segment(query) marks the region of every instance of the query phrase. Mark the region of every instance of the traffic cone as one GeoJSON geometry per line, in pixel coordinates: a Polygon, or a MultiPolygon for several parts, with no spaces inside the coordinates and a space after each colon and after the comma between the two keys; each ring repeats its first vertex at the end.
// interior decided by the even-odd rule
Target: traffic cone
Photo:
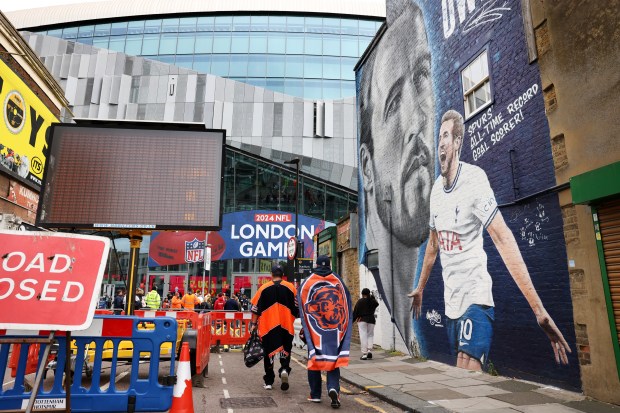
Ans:
{"type": "Polygon", "coordinates": [[[191,372],[189,344],[187,342],[183,342],[176,376],[176,383],[173,390],[172,406],[168,413],[194,413],[193,402],[191,372]]]}

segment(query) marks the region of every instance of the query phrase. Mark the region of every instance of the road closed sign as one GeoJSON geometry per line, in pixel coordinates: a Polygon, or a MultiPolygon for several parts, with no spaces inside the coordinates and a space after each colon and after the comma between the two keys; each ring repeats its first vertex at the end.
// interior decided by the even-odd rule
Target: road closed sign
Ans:
{"type": "Polygon", "coordinates": [[[98,298],[109,250],[109,238],[82,235],[46,232],[0,231],[0,329],[77,331],[88,328],[92,321],[98,298]]]}

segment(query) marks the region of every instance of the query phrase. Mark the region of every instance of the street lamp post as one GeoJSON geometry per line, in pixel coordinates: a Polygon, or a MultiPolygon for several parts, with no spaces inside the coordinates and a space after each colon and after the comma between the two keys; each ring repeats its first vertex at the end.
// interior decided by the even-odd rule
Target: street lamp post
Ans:
{"type": "Polygon", "coordinates": [[[299,251],[298,228],[298,217],[299,203],[298,205],[299,197],[299,189],[300,183],[299,179],[300,167],[300,158],[295,158],[289,161],[285,161],[284,164],[292,165],[296,165],[296,181],[295,204],[295,243],[296,249],[294,259],[293,275],[296,281],[298,276],[298,261],[299,251]]]}

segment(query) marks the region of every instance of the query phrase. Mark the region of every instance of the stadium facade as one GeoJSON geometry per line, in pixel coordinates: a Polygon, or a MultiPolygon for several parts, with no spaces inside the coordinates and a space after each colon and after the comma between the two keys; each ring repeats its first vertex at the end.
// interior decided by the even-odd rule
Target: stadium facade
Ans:
{"type": "MultiPolygon", "coordinates": [[[[260,280],[257,274],[267,272],[273,260],[287,259],[282,238],[290,235],[295,208],[294,197],[299,184],[299,221],[306,258],[315,252],[311,234],[331,225],[357,209],[357,178],[355,94],[355,65],[384,20],[384,1],[300,2],[293,4],[272,1],[250,2],[148,1],[126,2],[114,0],[91,4],[87,7],[55,6],[6,13],[9,19],[63,89],[69,106],[61,111],[60,120],[67,122],[84,120],[182,122],[203,123],[206,128],[225,129],[227,147],[225,168],[224,225],[220,238],[211,234],[208,242],[217,248],[211,273],[218,290],[250,274],[252,291],[260,280]],[[260,226],[255,217],[259,214],[284,220],[280,231],[272,222],[270,236],[248,240],[242,230],[260,226]],[[299,158],[300,180],[296,180],[296,171],[282,163],[299,158]],[[277,212],[288,214],[288,218],[276,217],[277,212]]],[[[201,288],[202,265],[160,260],[151,251],[149,277],[167,292],[180,279],[201,288]]],[[[152,236],[151,244],[160,244],[164,233],[152,236]]]]}

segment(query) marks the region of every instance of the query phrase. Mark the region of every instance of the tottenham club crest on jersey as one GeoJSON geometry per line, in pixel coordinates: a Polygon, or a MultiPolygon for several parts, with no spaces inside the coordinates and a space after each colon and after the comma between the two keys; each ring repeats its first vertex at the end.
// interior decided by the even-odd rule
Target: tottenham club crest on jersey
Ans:
{"type": "Polygon", "coordinates": [[[185,242],[185,260],[187,263],[196,262],[203,262],[204,259],[205,241],[200,241],[194,237],[193,241],[185,242]]]}

